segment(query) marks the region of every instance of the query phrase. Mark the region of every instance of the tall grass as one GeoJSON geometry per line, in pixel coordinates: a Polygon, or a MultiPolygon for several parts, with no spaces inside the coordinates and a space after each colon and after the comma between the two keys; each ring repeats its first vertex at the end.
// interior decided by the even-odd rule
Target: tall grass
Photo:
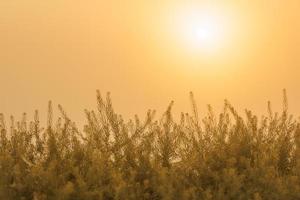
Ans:
{"type": "Polygon", "coordinates": [[[171,111],[173,103],[169,105],[162,117],[156,120],[154,110],[149,110],[144,120],[137,118],[126,122],[114,111],[109,93],[104,99],[97,91],[97,107],[95,111],[85,110],[87,121],[83,133],[79,131],[60,105],[61,118],[53,122],[51,101],[49,105],[47,126],[43,129],[40,124],[38,111],[36,112],[33,121],[27,122],[25,113],[22,120],[17,122],[11,117],[10,122],[6,123],[3,115],[0,115],[0,199],[6,200],[21,199],[48,200],[61,199],[79,200],[148,199],[154,200],[189,199],[219,200],[238,199],[244,200],[249,199],[257,200],[264,199],[293,200],[300,199],[300,122],[288,114],[286,95],[284,91],[283,111],[279,113],[273,113],[270,102],[268,108],[268,116],[258,117],[248,110],[245,111],[247,117],[242,117],[229,102],[225,101],[223,110],[219,115],[214,114],[213,109],[208,105],[208,113],[203,119],[199,120],[196,103],[191,93],[192,114],[181,114],[181,119],[177,122],[173,120],[171,111]]]}

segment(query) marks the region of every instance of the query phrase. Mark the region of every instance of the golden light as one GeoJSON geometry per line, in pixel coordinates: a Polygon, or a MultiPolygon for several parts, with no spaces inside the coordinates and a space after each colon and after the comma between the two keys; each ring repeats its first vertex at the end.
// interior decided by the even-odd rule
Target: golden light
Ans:
{"type": "Polygon", "coordinates": [[[202,9],[190,8],[185,10],[179,14],[177,26],[177,30],[180,34],[181,41],[190,49],[198,49],[205,52],[214,52],[220,49],[225,48],[225,43],[230,40],[230,33],[232,28],[229,17],[226,13],[219,10],[207,9],[202,9]]]}

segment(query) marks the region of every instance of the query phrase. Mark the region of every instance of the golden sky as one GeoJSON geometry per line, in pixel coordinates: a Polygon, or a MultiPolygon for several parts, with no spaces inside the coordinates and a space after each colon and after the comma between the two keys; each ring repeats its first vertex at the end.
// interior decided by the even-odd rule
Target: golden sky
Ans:
{"type": "Polygon", "coordinates": [[[19,117],[23,111],[32,114],[34,109],[45,111],[50,98],[55,104],[61,103],[75,122],[84,118],[83,108],[95,108],[95,90],[99,89],[104,94],[109,90],[112,94],[113,102],[117,111],[129,118],[136,113],[141,115],[149,108],[154,108],[161,112],[171,100],[175,100],[175,111],[189,111],[188,91],[193,91],[201,111],[204,111],[208,102],[218,109],[226,97],[239,109],[249,108],[259,113],[265,113],[267,100],[271,100],[276,108],[281,108],[281,89],[287,88],[291,111],[296,114],[300,112],[300,19],[300,0],[256,0],[248,1],[228,0],[224,1],[134,0],[84,0],[53,0],[49,1],[33,0],[6,0],[0,2],[0,88],[1,94],[0,111],[8,115],[13,114],[19,117]],[[222,31],[218,30],[213,34],[208,31],[208,38],[199,41],[191,36],[194,26],[198,26],[201,16],[207,18],[204,26],[222,26],[222,31]],[[192,26],[191,31],[187,26],[192,26]]]}

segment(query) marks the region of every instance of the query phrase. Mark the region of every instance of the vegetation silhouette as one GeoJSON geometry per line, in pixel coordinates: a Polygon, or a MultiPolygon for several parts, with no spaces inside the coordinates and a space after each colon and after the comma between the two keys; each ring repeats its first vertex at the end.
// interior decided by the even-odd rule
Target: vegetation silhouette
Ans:
{"type": "Polygon", "coordinates": [[[251,199],[255,200],[266,199],[291,200],[300,199],[300,124],[299,120],[288,114],[286,91],[283,96],[283,111],[274,114],[268,102],[268,116],[257,117],[250,110],[245,110],[246,116],[242,117],[226,99],[222,113],[215,115],[211,106],[208,106],[208,113],[201,121],[198,115],[197,106],[192,93],[190,94],[192,109],[191,115],[182,113],[179,122],[174,121],[171,112],[173,101],[159,120],[154,119],[155,111],[149,110],[144,121],[136,118],[126,122],[114,111],[109,93],[103,99],[97,90],[97,109],[93,111],[85,110],[87,121],[83,131],[79,131],[60,105],[61,116],[54,124],[51,101],[49,102],[47,126],[42,129],[39,119],[39,114],[36,110],[33,121],[28,123],[24,113],[22,121],[16,122],[12,116],[9,125],[5,124],[4,116],[0,114],[0,199],[12,200],[19,199],[49,200],[60,199],[81,200],[147,199],[151,200],[192,199],[214,199],[218,200],[237,199],[251,199]]]}

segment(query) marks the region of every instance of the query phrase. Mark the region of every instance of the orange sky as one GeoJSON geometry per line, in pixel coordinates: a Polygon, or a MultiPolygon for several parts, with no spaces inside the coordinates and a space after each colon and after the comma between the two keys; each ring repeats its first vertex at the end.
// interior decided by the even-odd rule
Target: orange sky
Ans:
{"type": "Polygon", "coordinates": [[[300,0],[215,1],[187,1],[171,0],[167,1],[115,0],[108,1],[94,0],[53,0],[49,1],[33,0],[9,0],[0,2],[0,88],[1,94],[0,111],[8,115],[13,114],[19,117],[23,111],[32,114],[34,109],[45,111],[49,98],[56,104],[61,103],[72,118],[76,121],[80,121],[84,118],[83,108],[95,108],[95,90],[100,89],[104,95],[107,90],[111,92],[116,110],[128,118],[137,113],[142,115],[148,108],[155,108],[159,111],[163,110],[171,100],[175,100],[175,111],[189,111],[188,91],[194,91],[200,110],[204,111],[208,102],[217,108],[222,105],[224,98],[228,98],[238,109],[250,108],[259,113],[265,112],[267,100],[271,100],[276,108],[281,108],[281,89],[287,88],[291,111],[297,115],[300,111],[300,93],[298,89],[300,82],[300,0]],[[231,25],[227,27],[229,34],[216,52],[207,52],[200,47],[196,49],[184,43],[184,39],[179,34],[181,26],[177,17],[189,12],[191,8],[193,12],[212,11],[225,18],[231,25]]]}

